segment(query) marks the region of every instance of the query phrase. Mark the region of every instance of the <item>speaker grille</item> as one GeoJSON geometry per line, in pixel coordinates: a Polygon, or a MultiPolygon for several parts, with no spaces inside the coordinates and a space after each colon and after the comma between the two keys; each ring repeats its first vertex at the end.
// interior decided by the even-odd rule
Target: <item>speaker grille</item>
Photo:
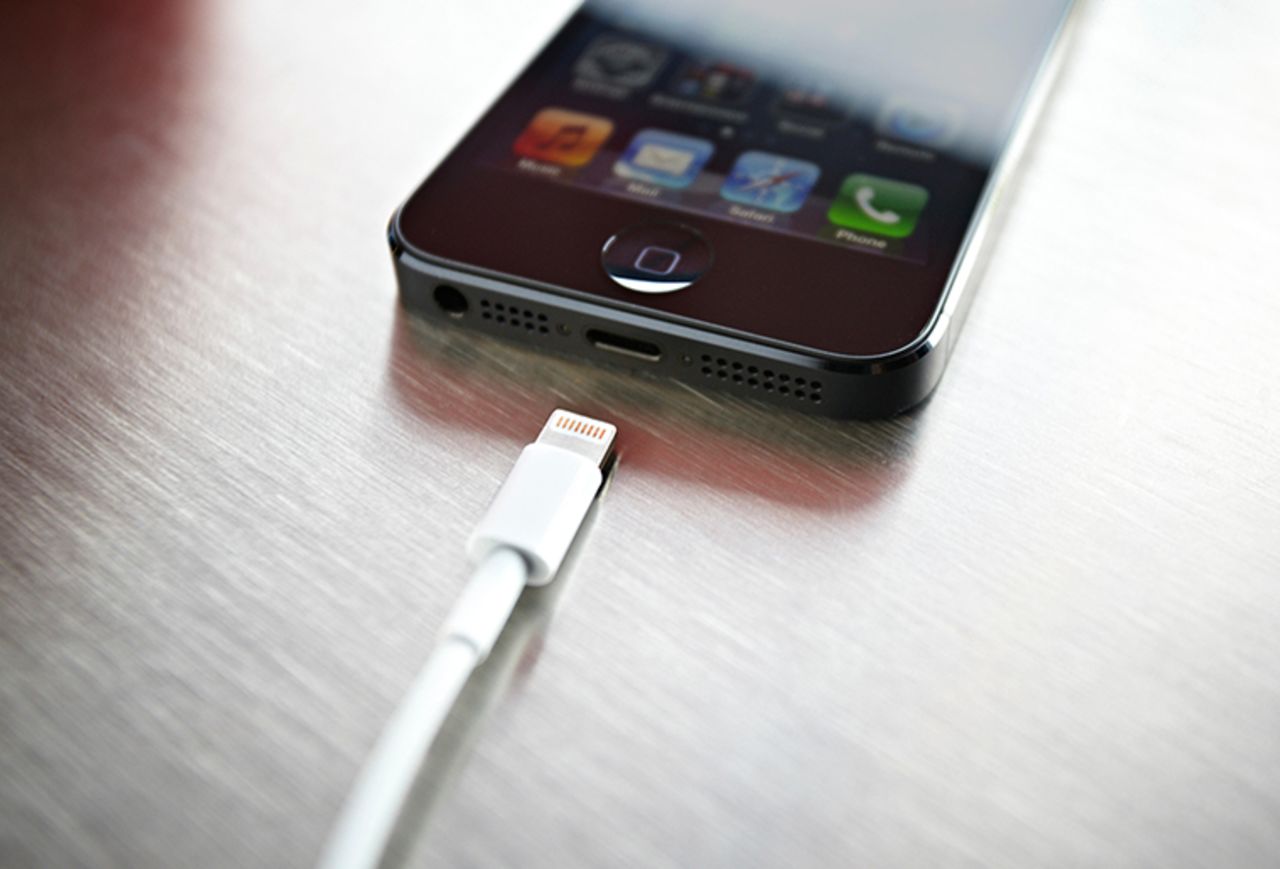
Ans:
{"type": "Polygon", "coordinates": [[[704,354],[700,358],[702,375],[707,378],[734,384],[747,391],[761,391],[796,400],[821,404],[823,384],[809,376],[808,372],[794,374],[720,356],[704,354]]]}
{"type": "Polygon", "coordinates": [[[548,315],[521,306],[485,299],[479,301],[481,312],[481,318],[517,329],[544,334],[548,334],[550,330],[548,315]]]}

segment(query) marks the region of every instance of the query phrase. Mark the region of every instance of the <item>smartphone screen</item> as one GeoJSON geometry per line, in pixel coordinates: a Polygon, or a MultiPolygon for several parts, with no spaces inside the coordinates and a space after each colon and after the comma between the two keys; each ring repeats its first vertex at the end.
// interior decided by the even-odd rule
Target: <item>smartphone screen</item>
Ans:
{"type": "MultiPolygon", "coordinates": [[[[992,172],[1011,136],[1038,69],[1064,18],[1070,0],[898,0],[892,3],[735,0],[700,2],[589,0],[402,211],[400,226],[407,243],[452,263],[614,301],[661,317],[850,356],[882,354],[911,341],[935,314],[992,172]],[[654,221],[695,231],[708,245],[690,290],[663,295],[631,294],[599,269],[599,249],[615,232],[654,221]]],[[[658,238],[628,254],[636,274],[676,268],[682,252],[658,238]]]]}

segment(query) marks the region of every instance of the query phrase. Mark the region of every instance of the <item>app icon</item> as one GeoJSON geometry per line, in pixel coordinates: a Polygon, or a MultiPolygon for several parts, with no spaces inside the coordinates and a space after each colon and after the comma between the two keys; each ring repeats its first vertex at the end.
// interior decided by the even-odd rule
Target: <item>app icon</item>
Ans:
{"type": "Polygon", "coordinates": [[[623,88],[642,88],[651,83],[665,62],[668,52],[662,47],[618,36],[606,35],[595,39],[579,58],[574,67],[574,74],[579,77],[623,88]]]}
{"type": "Polygon", "coordinates": [[[825,88],[795,85],[784,89],[773,105],[775,114],[782,118],[796,122],[828,127],[842,123],[848,116],[847,109],[825,88]]]}
{"type": "Polygon", "coordinates": [[[955,105],[933,100],[916,100],[895,96],[886,101],[877,118],[876,128],[879,135],[924,146],[939,148],[951,144],[955,139],[960,127],[960,111],[955,105]]]}
{"type": "Polygon", "coordinates": [[[928,198],[928,192],[920,186],[870,175],[855,174],[847,177],[842,184],[836,199],[829,208],[828,219],[837,225],[893,238],[909,237],[914,231],[928,198]]]}
{"type": "Polygon", "coordinates": [[[759,151],[747,151],[738,158],[720,191],[722,197],[731,201],[783,212],[793,212],[799,209],[812,189],[820,174],[819,168],[813,163],[759,151]]]}
{"type": "Polygon", "coordinates": [[[673,188],[685,188],[691,183],[715,150],[710,141],[655,129],[643,129],[633,138],[622,156],[614,165],[615,175],[673,188]]]}
{"type": "Polygon", "coordinates": [[[579,167],[587,164],[613,131],[613,123],[609,119],[556,108],[547,108],[538,112],[514,143],[513,149],[517,155],[571,167],[579,167]]]}
{"type": "Polygon", "coordinates": [[[715,103],[734,104],[743,102],[754,87],[755,75],[749,70],[719,61],[695,61],[684,64],[670,87],[671,92],[679,96],[715,103]]]}

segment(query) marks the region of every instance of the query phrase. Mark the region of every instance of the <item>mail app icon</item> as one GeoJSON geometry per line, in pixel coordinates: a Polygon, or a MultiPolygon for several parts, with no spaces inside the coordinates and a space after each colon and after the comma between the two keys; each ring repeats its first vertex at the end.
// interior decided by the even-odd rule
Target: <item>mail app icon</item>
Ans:
{"type": "Polygon", "coordinates": [[[695,159],[695,153],[689,150],[652,143],[645,143],[636,153],[630,164],[636,168],[673,176],[684,176],[695,159]]]}
{"type": "Polygon", "coordinates": [[[638,132],[614,166],[614,173],[621,177],[677,189],[689,186],[713,153],[714,147],[711,141],[655,129],[645,129],[638,132]]]}

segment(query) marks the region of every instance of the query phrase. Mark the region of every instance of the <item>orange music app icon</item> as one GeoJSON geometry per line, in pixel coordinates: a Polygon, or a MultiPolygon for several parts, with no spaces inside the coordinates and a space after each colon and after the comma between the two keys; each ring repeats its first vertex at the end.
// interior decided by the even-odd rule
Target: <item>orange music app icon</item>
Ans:
{"type": "Polygon", "coordinates": [[[614,126],[611,120],[558,108],[547,108],[540,110],[516,140],[513,147],[515,154],[537,160],[572,167],[580,167],[588,163],[611,134],[614,126]]]}

